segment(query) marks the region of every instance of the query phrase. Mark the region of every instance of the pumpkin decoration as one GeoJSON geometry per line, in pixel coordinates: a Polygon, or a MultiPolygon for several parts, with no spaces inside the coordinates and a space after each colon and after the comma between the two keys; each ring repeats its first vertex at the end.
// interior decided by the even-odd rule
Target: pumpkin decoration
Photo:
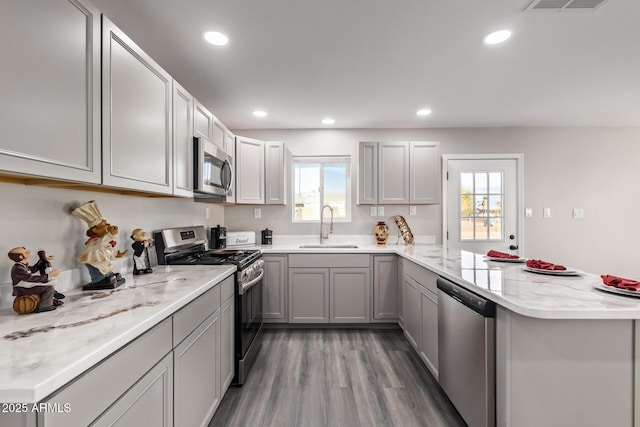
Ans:
{"type": "Polygon", "coordinates": [[[19,314],[27,314],[31,313],[35,311],[40,301],[39,295],[35,294],[25,295],[19,296],[14,299],[13,306],[14,311],[19,314]]]}

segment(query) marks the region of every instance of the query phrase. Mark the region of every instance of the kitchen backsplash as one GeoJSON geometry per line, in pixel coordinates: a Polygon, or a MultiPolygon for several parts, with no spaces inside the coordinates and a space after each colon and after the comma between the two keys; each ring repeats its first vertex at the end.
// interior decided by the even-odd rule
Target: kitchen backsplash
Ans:
{"type": "Polygon", "coordinates": [[[132,266],[131,231],[136,228],[142,228],[150,235],[151,231],[163,228],[196,225],[213,226],[224,223],[224,207],[213,204],[194,203],[191,199],[146,197],[42,187],[0,182],[0,192],[4,200],[0,205],[1,231],[0,249],[4,255],[0,259],[0,308],[10,306],[12,302],[10,272],[13,263],[6,255],[11,248],[21,245],[32,250],[31,264],[37,262],[37,250],[46,250],[48,255],[53,255],[52,267],[63,271],[55,284],[62,291],[81,286],[90,281],[85,266],[76,261],[86,241],[86,224],[81,220],[70,215],[69,208],[90,200],[96,200],[103,217],[119,228],[116,249],[130,251],[120,260],[114,260],[114,269],[131,271],[132,266]],[[210,211],[210,218],[205,217],[207,207],[210,211]]]}

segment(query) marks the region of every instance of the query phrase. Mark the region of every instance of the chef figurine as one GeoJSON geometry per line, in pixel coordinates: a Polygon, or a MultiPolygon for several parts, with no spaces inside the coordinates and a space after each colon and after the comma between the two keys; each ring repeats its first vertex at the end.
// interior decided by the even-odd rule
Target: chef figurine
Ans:
{"type": "Polygon", "coordinates": [[[148,252],[148,247],[152,245],[152,241],[147,239],[145,231],[139,228],[137,228],[132,231],[131,238],[134,242],[132,244],[134,265],[133,274],[136,275],[152,273],[153,271],[150,267],[150,262],[148,252]]]}
{"type": "Polygon", "coordinates": [[[91,282],[83,287],[83,290],[112,289],[124,283],[125,279],[121,277],[120,273],[113,272],[111,262],[112,258],[121,258],[126,254],[126,250],[122,252],[115,250],[116,242],[114,238],[118,233],[118,227],[110,224],[103,218],[94,200],[85,203],[71,212],[72,215],[80,218],[86,222],[89,228],[86,233],[89,238],[85,243],[84,249],[81,255],[77,258],[78,262],[84,263],[88,268],[91,278],[91,282]]]}
{"type": "MultiPolygon", "coordinates": [[[[51,262],[54,258],[54,256],[47,256],[45,250],[41,250],[37,252],[39,259],[34,266],[41,275],[50,274],[53,270],[51,266],[51,262]]],[[[54,289],[53,302],[53,306],[58,306],[64,304],[61,300],[65,298],[65,295],[61,293],[54,289]]]]}
{"type": "MultiPolygon", "coordinates": [[[[26,308],[18,311],[21,315],[32,312],[42,312],[55,310],[53,299],[55,291],[53,284],[48,283],[60,274],[60,270],[52,270],[48,273],[42,274],[34,274],[38,270],[38,266],[29,266],[29,259],[31,252],[24,247],[15,247],[9,251],[8,256],[11,260],[15,262],[11,270],[11,277],[13,288],[13,296],[16,296],[16,303],[20,298],[32,295],[36,295],[38,299],[37,305],[26,308]]],[[[21,304],[14,304],[14,307],[21,304]]]]}

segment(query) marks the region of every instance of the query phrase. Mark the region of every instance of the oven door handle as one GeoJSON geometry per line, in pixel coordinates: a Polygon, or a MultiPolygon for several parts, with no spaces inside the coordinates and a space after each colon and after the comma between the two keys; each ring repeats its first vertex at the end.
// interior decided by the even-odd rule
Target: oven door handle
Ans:
{"type": "Polygon", "coordinates": [[[247,290],[254,286],[259,282],[261,281],[264,275],[264,270],[262,270],[259,275],[259,276],[253,279],[249,282],[242,285],[239,291],[239,295],[243,295],[247,290]]]}

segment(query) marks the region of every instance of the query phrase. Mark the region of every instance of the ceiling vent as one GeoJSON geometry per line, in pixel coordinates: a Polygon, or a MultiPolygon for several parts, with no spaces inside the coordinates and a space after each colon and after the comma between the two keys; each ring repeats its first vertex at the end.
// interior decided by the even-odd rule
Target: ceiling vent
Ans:
{"type": "Polygon", "coordinates": [[[597,8],[609,0],[533,0],[525,9],[525,11],[534,10],[560,11],[567,10],[592,10],[597,8]]]}

